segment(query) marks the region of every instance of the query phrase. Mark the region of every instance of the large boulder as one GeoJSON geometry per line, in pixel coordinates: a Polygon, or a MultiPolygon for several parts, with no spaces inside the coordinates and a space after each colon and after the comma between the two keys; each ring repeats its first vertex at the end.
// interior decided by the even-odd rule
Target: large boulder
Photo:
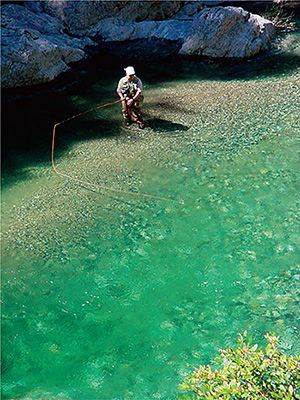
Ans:
{"type": "Polygon", "coordinates": [[[2,52],[1,62],[2,66],[2,87],[4,88],[31,85],[50,81],[70,68],[70,64],[86,57],[84,49],[86,46],[94,44],[91,39],[87,38],[81,39],[73,38],[63,33],[63,26],[60,21],[47,14],[35,14],[30,10],[22,6],[14,4],[7,4],[2,7],[1,12],[2,36],[1,40],[2,52]]]}
{"type": "Polygon", "coordinates": [[[194,19],[190,34],[180,49],[180,54],[205,56],[215,58],[248,58],[268,49],[271,43],[271,40],[275,33],[274,25],[269,21],[257,15],[249,13],[241,8],[229,7],[215,7],[211,8],[206,8],[197,14],[194,19]]]}
{"type": "MultiPolygon", "coordinates": [[[[271,22],[257,15],[245,11],[241,8],[229,7],[215,7],[211,8],[206,8],[199,12],[192,18],[182,18],[182,13],[177,13],[173,19],[162,21],[152,21],[130,22],[114,18],[109,18],[101,20],[90,29],[86,31],[87,34],[98,41],[125,42],[144,39],[156,39],[177,42],[179,45],[178,49],[181,54],[206,56],[213,58],[248,58],[268,49],[270,46],[272,37],[275,33],[275,28],[271,22]]],[[[190,10],[194,10],[196,5],[189,4],[190,10]]]]}

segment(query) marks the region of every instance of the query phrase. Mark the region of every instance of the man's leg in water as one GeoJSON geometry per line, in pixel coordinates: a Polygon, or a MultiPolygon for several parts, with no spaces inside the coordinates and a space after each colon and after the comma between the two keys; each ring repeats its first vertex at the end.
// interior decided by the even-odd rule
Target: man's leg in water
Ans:
{"type": "Polygon", "coordinates": [[[143,116],[140,109],[135,106],[133,108],[132,106],[131,112],[134,117],[141,121],[143,120],[143,116]]]}
{"type": "Polygon", "coordinates": [[[142,95],[139,99],[134,102],[133,112],[136,117],[142,122],[143,122],[143,115],[141,109],[143,102],[143,98],[142,95]]]}
{"type": "Polygon", "coordinates": [[[123,100],[122,103],[122,114],[124,121],[125,125],[128,126],[131,124],[131,119],[128,113],[127,109],[127,105],[125,100],[123,100]]]}

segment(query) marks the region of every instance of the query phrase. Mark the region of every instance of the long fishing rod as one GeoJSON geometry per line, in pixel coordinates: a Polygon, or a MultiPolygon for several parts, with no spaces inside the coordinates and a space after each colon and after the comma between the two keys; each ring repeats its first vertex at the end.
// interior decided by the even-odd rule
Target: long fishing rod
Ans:
{"type": "Polygon", "coordinates": [[[52,167],[55,173],[60,176],[67,178],[84,185],[90,185],[96,187],[100,190],[112,191],[113,192],[142,197],[151,198],[163,201],[175,201],[175,200],[150,194],[144,193],[127,191],[96,184],[85,181],[79,179],[58,171],[58,170],[55,164],[55,147],[56,131],[57,127],[69,121],[86,114],[93,111],[109,106],[116,104],[123,100],[120,99],[113,102],[109,102],[102,105],[100,105],[77,114],[57,123],[53,127],[52,138],[51,155],[51,159],[52,167]]]}

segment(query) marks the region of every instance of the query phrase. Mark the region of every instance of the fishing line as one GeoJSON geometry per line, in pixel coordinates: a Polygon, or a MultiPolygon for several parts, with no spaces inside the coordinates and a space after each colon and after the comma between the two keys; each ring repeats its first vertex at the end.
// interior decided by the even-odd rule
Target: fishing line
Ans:
{"type": "Polygon", "coordinates": [[[89,185],[98,189],[99,190],[103,190],[130,195],[154,199],[164,201],[169,201],[177,202],[175,200],[146,193],[135,192],[127,191],[120,189],[113,188],[88,182],[66,174],[59,171],[58,170],[55,164],[55,149],[56,131],[57,127],[69,121],[93,111],[109,106],[116,104],[123,100],[120,99],[113,102],[109,102],[95,107],[82,112],[72,116],[55,124],[54,123],[52,135],[51,156],[51,161],[52,167],[55,173],[59,176],[67,178],[76,182],[84,186],[89,185]]]}

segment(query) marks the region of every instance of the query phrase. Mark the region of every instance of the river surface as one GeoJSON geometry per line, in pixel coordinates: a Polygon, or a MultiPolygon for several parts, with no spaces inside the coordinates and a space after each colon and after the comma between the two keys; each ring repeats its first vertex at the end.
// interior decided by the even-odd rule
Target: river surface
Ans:
{"type": "Polygon", "coordinates": [[[176,397],[178,384],[200,363],[210,363],[221,348],[232,345],[240,332],[248,331],[258,343],[264,344],[264,334],[271,331],[280,336],[283,349],[292,354],[299,352],[299,164],[299,131],[300,61],[299,32],[285,36],[270,56],[239,64],[226,65],[183,60],[135,64],[138,76],[144,81],[146,127],[143,131],[134,126],[123,128],[118,104],[59,126],[57,133],[56,162],[60,171],[89,183],[81,184],[55,175],[49,162],[52,124],[94,106],[114,99],[115,87],[125,65],[119,60],[102,65],[99,73],[96,65],[90,68],[81,85],[67,93],[56,91],[27,98],[21,97],[5,106],[5,128],[6,145],[2,183],[2,305],[3,399],[89,400],[172,399],[176,397]],[[100,185],[133,192],[146,193],[170,199],[165,201],[98,189],[100,185]]]}

